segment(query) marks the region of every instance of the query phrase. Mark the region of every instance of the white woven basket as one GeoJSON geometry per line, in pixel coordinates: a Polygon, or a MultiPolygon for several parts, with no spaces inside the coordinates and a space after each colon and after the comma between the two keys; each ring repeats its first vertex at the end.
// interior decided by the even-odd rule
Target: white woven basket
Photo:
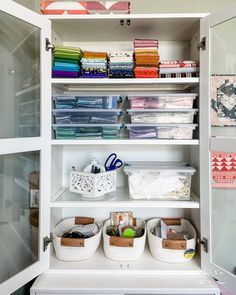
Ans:
{"type": "Polygon", "coordinates": [[[105,254],[109,259],[117,261],[129,261],[134,260],[140,257],[143,253],[145,245],[146,233],[146,226],[144,221],[140,219],[136,219],[136,222],[137,226],[144,226],[145,229],[144,234],[142,237],[130,239],[131,238],[116,237],[112,237],[107,235],[106,233],[107,227],[111,225],[111,220],[107,220],[104,225],[103,230],[103,240],[104,250],[105,254]]]}
{"type": "Polygon", "coordinates": [[[95,174],[75,171],[71,171],[70,173],[69,190],[71,192],[82,194],[82,196],[88,198],[92,199],[99,198],[110,192],[112,192],[116,190],[116,171],[112,171],[95,174]]]}
{"type": "Polygon", "coordinates": [[[78,217],[72,218],[67,218],[58,223],[54,228],[52,233],[53,237],[53,243],[56,255],[59,260],[68,261],[78,261],[87,259],[94,255],[100,243],[102,230],[102,223],[98,222],[92,218],[78,217]],[[100,229],[98,233],[94,236],[90,238],[84,239],[74,239],[62,238],[62,235],[66,232],[71,230],[75,226],[79,224],[88,224],[93,222],[97,223],[100,229]]]}
{"type": "Polygon", "coordinates": [[[173,263],[181,263],[190,261],[194,255],[195,251],[197,234],[194,228],[190,222],[186,219],[166,219],[166,223],[168,224],[167,220],[173,225],[173,228],[175,228],[175,225],[181,226],[181,230],[189,232],[194,238],[186,241],[176,241],[164,239],[160,238],[156,236],[151,232],[153,228],[159,225],[161,220],[160,218],[155,218],[157,219],[152,219],[147,222],[148,241],[151,252],[154,257],[155,258],[161,261],[173,263]]]}

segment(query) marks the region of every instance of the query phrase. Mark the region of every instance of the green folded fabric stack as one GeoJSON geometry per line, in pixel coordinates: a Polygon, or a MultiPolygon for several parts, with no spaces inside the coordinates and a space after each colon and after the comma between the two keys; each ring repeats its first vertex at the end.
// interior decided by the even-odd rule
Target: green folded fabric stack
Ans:
{"type": "Polygon", "coordinates": [[[78,78],[80,75],[80,61],[83,55],[82,49],[78,48],[59,46],[54,47],[53,58],[52,77],[57,78],[78,78]]]}

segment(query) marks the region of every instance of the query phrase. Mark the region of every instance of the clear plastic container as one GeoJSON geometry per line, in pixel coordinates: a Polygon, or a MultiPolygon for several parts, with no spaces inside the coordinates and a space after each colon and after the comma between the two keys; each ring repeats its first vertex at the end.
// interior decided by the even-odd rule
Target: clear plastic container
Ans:
{"type": "Polygon", "coordinates": [[[197,111],[197,109],[180,109],[176,110],[170,109],[148,110],[134,110],[131,109],[127,110],[131,117],[131,123],[136,124],[143,124],[148,123],[148,124],[177,123],[184,123],[188,124],[193,123],[194,117],[197,111]]]}
{"type": "Polygon", "coordinates": [[[118,116],[122,114],[120,110],[94,110],[86,109],[82,110],[74,109],[69,110],[59,109],[55,109],[51,112],[53,112],[55,119],[55,123],[58,124],[116,124],[118,121],[118,116]]]}
{"type": "Polygon", "coordinates": [[[143,124],[127,124],[125,125],[129,132],[129,135],[130,139],[136,139],[134,140],[145,139],[159,139],[186,140],[193,139],[193,130],[197,128],[197,124],[143,124]]]}
{"type": "Polygon", "coordinates": [[[54,104],[55,108],[58,109],[88,109],[86,108],[93,109],[116,109],[117,107],[117,102],[121,99],[119,95],[100,95],[102,96],[94,95],[90,95],[87,94],[83,95],[79,95],[67,96],[63,95],[53,96],[54,104]]]}
{"type": "Polygon", "coordinates": [[[193,108],[193,103],[196,98],[199,95],[196,93],[163,93],[157,94],[131,94],[127,97],[130,102],[130,108],[133,109],[149,109],[170,108],[177,109],[181,108],[185,108],[189,109],[193,108]]]}
{"type": "Polygon", "coordinates": [[[52,127],[53,127],[55,139],[82,139],[80,140],[89,139],[108,139],[106,140],[113,139],[118,139],[119,137],[119,131],[121,127],[121,124],[67,124],[53,124],[52,127]]]}
{"type": "Polygon", "coordinates": [[[126,162],[124,166],[124,172],[128,175],[129,191],[131,199],[151,199],[174,200],[190,200],[191,184],[191,179],[192,175],[197,171],[192,167],[185,163],[179,162],[140,162],[126,162]]]}

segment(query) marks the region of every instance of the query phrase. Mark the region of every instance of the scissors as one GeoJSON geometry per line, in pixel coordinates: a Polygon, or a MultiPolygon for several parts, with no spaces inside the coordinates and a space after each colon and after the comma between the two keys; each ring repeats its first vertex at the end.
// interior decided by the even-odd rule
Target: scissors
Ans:
{"type": "Polygon", "coordinates": [[[119,159],[118,159],[116,154],[115,153],[111,153],[113,154],[110,154],[106,161],[104,166],[105,166],[106,171],[110,171],[115,170],[119,168],[123,165],[123,162],[119,159]]]}

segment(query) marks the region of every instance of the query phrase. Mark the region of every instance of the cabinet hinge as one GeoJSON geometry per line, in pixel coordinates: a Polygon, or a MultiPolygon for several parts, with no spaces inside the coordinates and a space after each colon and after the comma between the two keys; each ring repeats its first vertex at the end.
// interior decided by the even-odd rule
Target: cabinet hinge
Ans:
{"type": "Polygon", "coordinates": [[[54,45],[51,43],[50,42],[48,38],[45,38],[45,45],[46,51],[53,50],[54,50],[54,45]]]}
{"type": "Polygon", "coordinates": [[[45,252],[47,249],[49,244],[52,243],[53,239],[52,238],[52,234],[50,234],[50,238],[47,236],[43,238],[43,251],[45,252]]]}
{"type": "Polygon", "coordinates": [[[207,240],[204,236],[202,239],[199,239],[197,240],[198,244],[202,245],[203,246],[203,250],[207,253],[208,253],[208,249],[209,251],[208,246],[208,238],[207,240]]]}
{"type": "Polygon", "coordinates": [[[206,50],[206,37],[203,37],[200,43],[198,44],[197,48],[198,50],[203,49],[201,50],[206,50]]]}

